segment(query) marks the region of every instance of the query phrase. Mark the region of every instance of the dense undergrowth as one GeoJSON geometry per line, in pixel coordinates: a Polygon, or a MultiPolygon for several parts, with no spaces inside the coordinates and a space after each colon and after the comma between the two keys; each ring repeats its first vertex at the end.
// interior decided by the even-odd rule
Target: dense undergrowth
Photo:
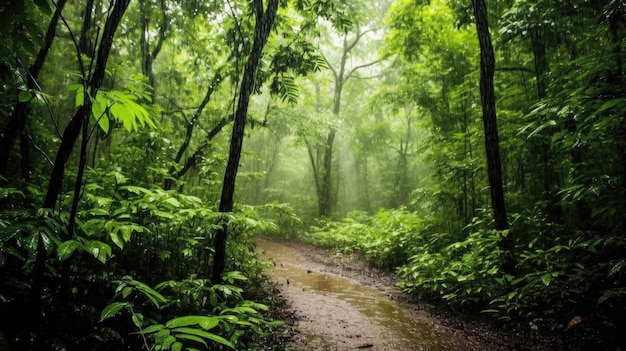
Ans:
{"type": "MultiPolygon", "coordinates": [[[[251,236],[260,231],[267,232],[277,228],[271,220],[262,220],[260,213],[281,206],[242,207],[229,216],[230,228],[227,269],[221,284],[212,284],[209,278],[212,267],[212,239],[224,218],[202,199],[172,191],[166,191],[157,186],[134,185],[120,169],[112,168],[110,172],[88,172],[83,199],[77,213],[75,231],[70,236],[67,211],[54,211],[60,215],[36,209],[36,200],[42,197],[40,188],[32,184],[0,189],[0,349],[23,350],[29,349],[40,350],[258,350],[281,349],[273,343],[272,331],[282,323],[272,319],[270,309],[280,302],[273,296],[264,271],[267,265],[255,257],[251,236]],[[38,320],[33,320],[28,312],[32,303],[31,278],[36,254],[37,236],[42,234],[48,256],[41,299],[43,312],[38,320]]],[[[70,208],[73,194],[65,193],[60,208],[70,208]]]]}
{"type": "Polygon", "coordinates": [[[304,241],[344,252],[357,252],[363,255],[375,266],[395,271],[401,279],[399,285],[402,291],[420,300],[443,304],[457,311],[474,315],[480,313],[502,323],[547,333],[576,333],[583,329],[594,335],[592,343],[600,342],[609,349],[619,347],[619,330],[625,326],[624,300],[626,296],[623,251],[626,247],[624,236],[614,234],[600,235],[589,231],[565,232],[563,227],[551,225],[539,214],[527,213],[515,215],[511,229],[506,231],[493,230],[487,214],[474,219],[460,234],[436,231],[436,223],[404,209],[393,210],[381,210],[371,217],[361,212],[353,212],[340,221],[321,221],[299,237],[304,241]],[[506,274],[502,268],[502,238],[508,236],[514,239],[515,274],[506,274]]]}

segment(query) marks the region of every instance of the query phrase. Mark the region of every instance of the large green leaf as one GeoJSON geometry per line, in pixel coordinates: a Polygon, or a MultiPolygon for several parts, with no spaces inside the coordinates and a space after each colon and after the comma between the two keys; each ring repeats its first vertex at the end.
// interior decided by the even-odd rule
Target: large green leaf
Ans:
{"type": "Polygon", "coordinates": [[[79,241],[73,240],[69,240],[60,244],[57,250],[57,253],[60,260],[63,261],[70,257],[74,252],[75,251],[83,246],[79,241]]]}
{"type": "Polygon", "coordinates": [[[102,310],[100,318],[100,321],[103,321],[114,316],[120,311],[124,308],[132,306],[127,302],[115,302],[108,305],[102,310]]]}
{"type": "Polygon", "coordinates": [[[94,100],[93,98],[92,109],[92,116],[97,123],[104,132],[108,134],[109,130],[109,119],[107,113],[107,105],[106,101],[102,96],[102,94],[98,94],[94,100]]]}
{"type": "Polygon", "coordinates": [[[169,328],[174,328],[195,325],[199,325],[203,328],[207,330],[212,328],[219,323],[219,319],[215,317],[206,316],[190,315],[191,316],[186,316],[175,318],[167,322],[166,325],[169,328]]]}
{"type": "Polygon", "coordinates": [[[177,333],[176,337],[180,338],[185,337],[194,340],[189,336],[195,336],[214,341],[234,349],[234,345],[230,342],[224,338],[218,335],[204,331],[204,330],[197,329],[185,327],[181,327],[171,330],[176,333],[177,333]]]}
{"type": "Polygon", "coordinates": [[[112,255],[112,251],[111,247],[107,244],[103,242],[96,240],[92,240],[85,243],[85,250],[89,252],[97,259],[103,263],[106,263],[106,260],[112,255]]]}
{"type": "Polygon", "coordinates": [[[49,15],[52,13],[50,5],[47,0],[34,0],[35,5],[41,10],[44,14],[49,15]]]}

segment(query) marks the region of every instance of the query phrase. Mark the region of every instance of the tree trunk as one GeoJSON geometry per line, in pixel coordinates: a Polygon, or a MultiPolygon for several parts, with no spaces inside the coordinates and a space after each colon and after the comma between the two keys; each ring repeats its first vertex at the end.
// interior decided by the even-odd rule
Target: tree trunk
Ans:
{"type": "MultiPolygon", "coordinates": [[[[186,126],[185,138],[178,151],[174,159],[174,163],[178,164],[189,147],[193,134],[197,122],[203,111],[210,101],[212,95],[222,81],[223,80],[222,73],[226,66],[233,56],[232,53],[224,65],[218,68],[210,82],[204,97],[200,104],[191,117],[186,126]]],[[[207,141],[201,146],[187,159],[183,168],[177,173],[174,167],[170,168],[169,173],[172,177],[164,181],[164,188],[167,190],[171,189],[175,181],[183,175],[192,167],[196,164],[197,160],[201,157],[204,150],[209,144],[208,142],[224,127],[226,123],[232,119],[222,118],[207,137],[207,141]]]]}
{"type": "Polygon", "coordinates": [[[148,83],[152,90],[150,93],[151,102],[154,102],[154,100],[156,89],[156,81],[153,70],[153,65],[154,61],[160,52],[167,36],[167,32],[169,28],[169,20],[166,11],[166,6],[164,0],[161,0],[159,4],[161,11],[161,19],[158,28],[156,43],[152,49],[147,37],[152,30],[149,26],[150,24],[150,18],[146,8],[146,0],[140,0],[139,4],[141,16],[140,20],[141,30],[140,41],[142,74],[148,78],[148,83]]]}
{"type": "Polygon", "coordinates": [[[493,80],[495,69],[495,59],[488,27],[486,6],[484,0],[472,0],[476,21],[476,25],[480,47],[481,55],[481,70],[480,83],[481,101],[483,112],[483,118],[488,175],[493,213],[496,230],[503,230],[509,227],[506,214],[502,181],[502,175],[497,124],[495,100],[495,92],[493,80]]]}
{"type": "MultiPolygon", "coordinates": [[[[66,165],[82,127],[85,116],[90,116],[91,105],[86,97],[85,105],[81,106],[65,128],[61,142],[55,160],[43,206],[43,208],[54,210],[57,198],[61,192],[63,177],[66,165]]],[[[97,94],[104,78],[106,65],[116,30],[131,0],[117,0],[114,5],[105,25],[101,42],[98,51],[95,68],[90,81],[85,83],[85,89],[88,86],[93,96],[97,94]]],[[[47,254],[42,235],[39,233],[36,258],[33,268],[30,296],[31,302],[31,321],[38,321],[41,314],[41,293],[43,286],[43,277],[47,258],[47,254]]],[[[39,323],[33,322],[33,328],[39,323]]]]}
{"type": "Polygon", "coordinates": [[[333,146],[336,133],[336,129],[332,128],[329,131],[326,142],[324,145],[323,161],[322,168],[322,175],[320,185],[320,198],[318,199],[319,215],[323,217],[330,217],[332,213],[333,202],[332,181],[332,166],[333,146]]]}
{"type": "Polygon", "coordinates": [[[170,190],[173,186],[176,180],[180,179],[191,169],[196,166],[198,162],[203,156],[204,152],[210,145],[211,140],[229,123],[233,120],[232,115],[227,118],[225,117],[219,120],[217,124],[213,128],[207,135],[204,143],[197,148],[192,155],[186,158],[185,162],[180,170],[170,169],[170,178],[166,179],[164,186],[164,190],[170,190]]]}
{"type": "MultiPolygon", "coordinates": [[[[230,144],[229,155],[225,172],[219,208],[219,212],[226,213],[232,212],[235,183],[241,154],[248,107],[258,66],[278,9],[278,0],[269,0],[267,8],[264,12],[262,0],[254,0],[253,4],[256,20],[252,50],[244,69],[234,121],[230,144]]],[[[217,231],[215,238],[215,250],[213,266],[212,283],[220,283],[225,269],[226,253],[226,242],[228,230],[228,222],[226,219],[220,230],[217,231]]]]}
{"type": "MultiPolygon", "coordinates": [[[[0,154],[0,175],[8,178],[8,162],[18,131],[20,134],[20,147],[22,156],[21,165],[21,171],[23,179],[28,180],[29,169],[29,162],[28,158],[29,152],[28,144],[29,145],[26,127],[26,122],[28,111],[27,106],[29,102],[22,102],[18,101],[14,107],[13,111],[4,131],[3,138],[0,144],[0,150],[4,150],[0,154]]],[[[36,89],[37,85],[36,80],[54,40],[56,28],[67,0],[59,0],[54,13],[49,24],[46,34],[44,45],[39,51],[34,63],[29,67],[26,80],[28,89],[36,89]]]]}
{"type": "MultiPolygon", "coordinates": [[[[487,10],[484,0],[472,0],[476,21],[476,25],[480,47],[481,57],[481,65],[480,87],[486,150],[488,176],[493,214],[496,230],[505,230],[509,228],[506,213],[502,180],[502,171],[500,157],[496,110],[496,104],[494,84],[495,60],[487,20],[487,10]]],[[[510,237],[503,237],[498,244],[503,251],[501,268],[505,273],[515,275],[516,273],[515,262],[513,253],[514,243],[510,237]]]]}

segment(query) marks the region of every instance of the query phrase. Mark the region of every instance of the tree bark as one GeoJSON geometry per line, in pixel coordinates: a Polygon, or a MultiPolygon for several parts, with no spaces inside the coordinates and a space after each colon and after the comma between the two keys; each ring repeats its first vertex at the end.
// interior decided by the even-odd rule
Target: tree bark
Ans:
{"type": "MultiPolygon", "coordinates": [[[[239,93],[239,97],[234,120],[233,130],[231,136],[229,155],[223,181],[219,210],[222,214],[232,212],[235,183],[243,144],[243,140],[249,102],[254,85],[255,75],[278,9],[278,0],[269,0],[267,7],[264,12],[262,0],[253,0],[253,6],[256,20],[252,50],[245,66],[239,93]]],[[[213,266],[212,283],[220,283],[225,269],[226,253],[226,244],[228,229],[228,222],[226,219],[220,230],[217,231],[215,238],[215,250],[213,266]]]]}
{"type": "MultiPolygon", "coordinates": [[[[319,215],[323,217],[330,217],[332,214],[335,196],[332,190],[332,163],[334,143],[337,131],[334,127],[330,127],[328,132],[326,141],[322,146],[323,155],[322,160],[322,164],[317,167],[313,164],[314,172],[316,168],[321,173],[319,176],[315,173],[317,189],[319,215]]],[[[375,64],[380,61],[375,61],[354,67],[346,73],[346,67],[350,52],[358,43],[363,36],[372,30],[360,31],[360,27],[353,41],[348,41],[348,34],[344,32],[344,37],[342,50],[342,54],[338,70],[334,69],[328,60],[325,59],[334,76],[335,81],[332,111],[333,116],[338,116],[340,112],[342,92],[344,85],[352,75],[358,70],[375,64]]]]}
{"type": "Polygon", "coordinates": [[[503,230],[509,227],[506,214],[502,181],[502,173],[499,146],[499,140],[497,124],[495,91],[494,86],[495,58],[488,27],[486,6],[484,0],[472,0],[476,21],[476,25],[481,52],[480,67],[481,74],[480,79],[481,105],[482,104],[488,174],[490,189],[492,207],[496,230],[503,230]]]}
{"type": "MultiPolygon", "coordinates": [[[[28,166],[29,162],[28,157],[28,138],[26,128],[26,122],[28,111],[28,102],[22,102],[18,101],[15,105],[8,123],[5,128],[2,140],[0,144],[0,150],[4,150],[0,154],[0,175],[4,176],[8,178],[8,162],[16,137],[19,131],[21,138],[21,143],[20,147],[22,155],[21,166],[22,177],[26,180],[28,179],[28,166]]],[[[29,67],[26,78],[27,82],[27,86],[29,90],[36,88],[36,80],[54,40],[56,28],[67,0],[59,0],[55,11],[51,19],[46,33],[44,45],[39,51],[34,63],[29,67]]]]}
{"type": "Polygon", "coordinates": [[[141,27],[140,41],[142,74],[148,78],[148,83],[152,89],[150,93],[152,103],[154,101],[156,90],[156,81],[153,70],[153,63],[160,52],[167,37],[167,33],[169,29],[169,20],[166,11],[166,5],[164,0],[160,0],[159,4],[161,12],[161,17],[158,29],[156,43],[151,50],[147,35],[151,30],[149,27],[151,19],[146,9],[146,0],[140,0],[139,4],[141,15],[140,23],[141,27]]]}
{"type": "MultiPolygon", "coordinates": [[[[486,6],[484,0],[472,0],[481,55],[480,64],[481,69],[480,82],[481,101],[483,113],[483,118],[488,177],[490,188],[491,201],[494,221],[496,230],[505,230],[509,228],[507,219],[502,180],[502,169],[500,157],[494,85],[495,59],[488,26],[486,6]]],[[[516,271],[513,252],[514,246],[513,240],[508,236],[500,239],[499,246],[503,251],[501,268],[506,273],[515,275],[516,271]]]]}
{"type": "Polygon", "coordinates": [[[198,162],[202,157],[206,148],[208,148],[212,139],[229,123],[233,120],[232,115],[227,118],[226,117],[219,120],[218,122],[213,128],[207,135],[204,143],[197,148],[191,156],[187,157],[182,168],[178,171],[175,171],[175,169],[170,169],[170,174],[171,178],[167,179],[164,184],[164,189],[168,190],[172,188],[176,180],[178,180],[184,176],[189,170],[196,166],[198,162]]]}
{"type": "MultiPolygon", "coordinates": [[[[58,197],[61,191],[65,166],[71,154],[86,116],[91,114],[91,105],[86,96],[85,104],[81,106],[65,128],[61,142],[55,160],[43,206],[45,208],[53,211],[58,197]]],[[[105,25],[101,42],[98,51],[95,68],[89,82],[85,82],[85,87],[89,87],[91,94],[95,96],[102,83],[105,73],[105,69],[116,30],[131,0],[117,0],[114,5],[105,25]]],[[[41,314],[41,293],[43,286],[43,277],[47,258],[47,254],[42,235],[39,233],[36,257],[33,269],[30,296],[31,302],[31,321],[38,321],[41,314]]],[[[34,328],[38,323],[33,323],[34,328]]]]}

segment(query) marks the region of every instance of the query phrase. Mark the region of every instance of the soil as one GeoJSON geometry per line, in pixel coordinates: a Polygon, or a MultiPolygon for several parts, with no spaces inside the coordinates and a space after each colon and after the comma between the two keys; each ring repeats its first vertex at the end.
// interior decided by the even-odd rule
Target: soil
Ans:
{"type": "MultiPolygon", "coordinates": [[[[310,273],[345,277],[357,283],[365,289],[374,288],[396,303],[401,304],[402,312],[417,325],[427,325],[431,334],[437,333],[435,342],[409,347],[393,343],[398,339],[392,328],[387,328],[364,314],[349,303],[336,298],[333,294],[321,293],[312,289],[296,287],[296,283],[289,284],[289,279],[277,278],[277,286],[286,303],[284,309],[278,312],[281,320],[285,321],[287,327],[276,337],[289,349],[297,351],[322,350],[334,351],[345,350],[491,350],[581,350],[576,341],[577,337],[570,334],[556,335],[552,333],[542,334],[500,324],[492,317],[484,315],[474,316],[461,315],[442,307],[408,300],[396,286],[398,279],[394,274],[371,267],[365,260],[357,255],[344,255],[328,250],[293,241],[283,241],[279,243],[292,249],[299,255],[296,265],[310,273]]],[[[262,250],[264,240],[260,239],[260,246],[262,250]]]]}

